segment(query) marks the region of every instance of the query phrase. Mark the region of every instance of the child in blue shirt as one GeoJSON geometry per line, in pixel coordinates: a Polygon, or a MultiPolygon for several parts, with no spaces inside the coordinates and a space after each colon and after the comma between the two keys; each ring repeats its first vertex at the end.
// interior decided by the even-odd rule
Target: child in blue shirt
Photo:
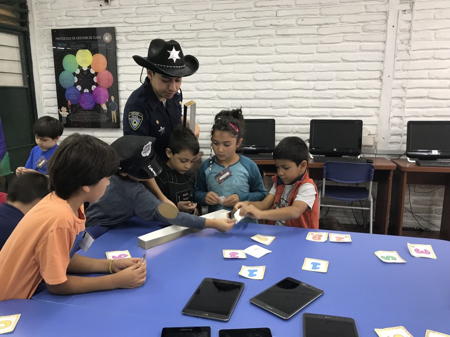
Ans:
{"type": "Polygon", "coordinates": [[[221,111],[215,118],[215,122],[212,128],[211,135],[212,149],[216,155],[203,162],[199,170],[196,185],[195,197],[196,201],[203,205],[208,205],[208,212],[225,209],[231,210],[235,204],[241,201],[258,201],[263,199],[266,194],[261,175],[257,166],[252,160],[236,152],[243,140],[244,132],[243,118],[241,109],[221,111]]]}
{"type": "Polygon", "coordinates": [[[58,119],[48,116],[43,116],[36,121],[33,127],[33,132],[35,137],[35,141],[37,145],[33,147],[26,163],[24,167],[17,167],[16,174],[19,175],[23,173],[36,171],[43,174],[48,175],[47,166],[48,162],[58,147],[57,143],[63,132],[63,125],[58,119]]]}

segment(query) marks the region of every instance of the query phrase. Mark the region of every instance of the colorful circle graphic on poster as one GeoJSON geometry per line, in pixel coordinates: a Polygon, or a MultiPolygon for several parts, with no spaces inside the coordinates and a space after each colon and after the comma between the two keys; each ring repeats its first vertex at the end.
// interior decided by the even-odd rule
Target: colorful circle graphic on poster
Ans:
{"type": "Polygon", "coordinates": [[[89,110],[94,109],[96,103],[102,106],[110,99],[110,94],[108,90],[114,83],[114,78],[111,72],[107,70],[108,63],[106,58],[103,54],[99,53],[92,55],[91,51],[87,49],[79,49],[75,55],[71,54],[65,55],[62,61],[63,71],[59,74],[58,81],[61,86],[65,89],[65,97],[70,104],[79,104],[82,109],[89,110]]]}

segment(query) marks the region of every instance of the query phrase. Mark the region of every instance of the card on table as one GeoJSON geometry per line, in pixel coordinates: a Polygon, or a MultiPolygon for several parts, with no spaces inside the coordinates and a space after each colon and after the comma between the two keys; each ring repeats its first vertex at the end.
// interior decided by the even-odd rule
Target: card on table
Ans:
{"type": "Polygon", "coordinates": [[[246,259],[247,257],[244,250],[232,249],[224,249],[222,250],[223,256],[224,258],[231,259],[246,259]]]}
{"type": "Polygon", "coordinates": [[[397,251],[375,251],[374,253],[382,262],[389,263],[406,263],[406,261],[399,255],[397,251]]]}
{"type": "Polygon", "coordinates": [[[252,256],[256,258],[259,258],[267,254],[272,252],[272,251],[257,245],[253,245],[251,246],[250,246],[244,250],[245,253],[252,256]]]}
{"type": "Polygon", "coordinates": [[[305,258],[304,261],[302,268],[303,270],[326,273],[328,269],[329,263],[329,261],[325,260],[310,258],[305,258]]]}
{"type": "Polygon", "coordinates": [[[273,236],[257,234],[253,236],[252,235],[251,239],[258,242],[266,245],[270,245],[275,239],[277,237],[273,236]]]}
{"type": "Polygon", "coordinates": [[[426,330],[426,332],[425,337],[450,337],[450,335],[448,334],[438,332],[430,330],[426,330]]]}
{"type": "Polygon", "coordinates": [[[396,326],[398,327],[393,327],[381,329],[374,329],[375,331],[379,337],[413,337],[406,329],[405,327],[401,326],[396,326]]]}
{"type": "Polygon", "coordinates": [[[415,257],[422,257],[426,258],[437,259],[436,255],[431,245],[425,244],[415,244],[407,243],[408,249],[411,255],[415,257]]]}
{"type": "Polygon", "coordinates": [[[265,270],[266,266],[247,266],[243,265],[240,270],[239,275],[240,275],[246,278],[252,279],[261,280],[264,278],[265,270]]]}
{"type": "Polygon", "coordinates": [[[116,259],[131,258],[131,255],[129,251],[128,250],[125,250],[121,251],[109,251],[105,252],[107,260],[108,259],[116,259]]]}
{"type": "Polygon", "coordinates": [[[328,233],[326,232],[308,232],[306,239],[306,240],[318,242],[326,242],[328,238],[328,233]]]}
{"type": "Polygon", "coordinates": [[[348,242],[352,242],[351,235],[349,234],[330,233],[329,233],[329,241],[332,242],[341,242],[343,243],[348,242]]]}
{"type": "Polygon", "coordinates": [[[21,314],[13,314],[15,315],[0,316],[0,334],[4,334],[9,333],[14,331],[17,324],[21,316],[21,314]]]}

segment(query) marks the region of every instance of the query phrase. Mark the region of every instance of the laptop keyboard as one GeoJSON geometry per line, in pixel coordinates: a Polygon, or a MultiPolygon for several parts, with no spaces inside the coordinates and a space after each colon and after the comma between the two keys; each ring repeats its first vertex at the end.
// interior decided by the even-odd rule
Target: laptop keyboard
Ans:
{"type": "Polygon", "coordinates": [[[419,166],[428,167],[450,167],[450,160],[416,160],[416,164],[419,166]]]}
{"type": "Polygon", "coordinates": [[[359,163],[366,163],[373,162],[371,159],[354,157],[334,157],[320,156],[318,157],[314,157],[314,161],[317,162],[340,162],[359,163]]]}

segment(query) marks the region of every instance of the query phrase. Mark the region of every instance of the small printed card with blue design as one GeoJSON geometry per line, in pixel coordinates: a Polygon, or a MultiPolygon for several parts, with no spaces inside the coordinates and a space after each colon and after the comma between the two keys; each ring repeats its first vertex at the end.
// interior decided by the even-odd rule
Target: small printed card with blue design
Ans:
{"type": "Polygon", "coordinates": [[[326,242],[328,238],[328,233],[326,232],[308,232],[307,237],[306,235],[306,240],[318,242],[326,242]]]}
{"type": "Polygon", "coordinates": [[[247,257],[244,251],[245,250],[229,249],[224,249],[222,250],[223,256],[224,258],[229,259],[246,259],[247,257]]]}
{"type": "Polygon", "coordinates": [[[450,335],[448,334],[438,332],[430,330],[426,330],[426,332],[425,337],[450,337],[450,335]]]}
{"type": "Polygon", "coordinates": [[[349,234],[330,233],[329,234],[329,241],[332,242],[339,242],[341,243],[352,242],[352,239],[350,234],[349,234]]]}
{"type": "Polygon", "coordinates": [[[406,261],[399,255],[397,251],[375,251],[374,253],[382,262],[389,263],[406,263],[406,261]]]}
{"type": "Polygon", "coordinates": [[[325,273],[328,271],[329,261],[325,260],[310,258],[305,258],[304,261],[302,268],[303,270],[317,272],[325,273]]]}
{"type": "Polygon", "coordinates": [[[112,259],[112,260],[116,259],[131,258],[131,255],[129,251],[128,250],[125,250],[121,251],[109,251],[105,252],[107,260],[108,259],[112,259]]]}
{"type": "Polygon", "coordinates": [[[14,331],[17,324],[21,316],[21,314],[13,314],[15,315],[0,316],[0,334],[4,334],[9,333],[14,331]]]}
{"type": "Polygon", "coordinates": [[[251,239],[255,241],[266,245],[270,245],[275,239],[277,237],[273,236],[266,235],[257,234],[251,237],[251,239]]]}
{"type": "Polygon", "coordinates": [[[381,337],[413,337],[405,327],[401,326],[396,326],[398,327],[393,327],[381,329],[374,329],[378,336],[381,337]]]}
{"type": "Polygon", "coordinates": [[[257,245],[253,245],[251,246],[250,246],[244,250],[245,253],[252,256],[256,258],[260,258],[265,255],[272,252],[272,251],[257,245]]]}
{"type": "Polygon", "coordinates": [[[266,267],[264,266],[247,266],[243,265],[240,270],[239,275],[249,279],[262,280],[264,277],[266,267]]]}
{"type": "Polygon", "coordinates": [[[437,259],[437,257],[431,245],[425,244],[413,244],[407,243],[408,248],[411,255],[415,257],[421,257],[426,258],[437,259]]]}

